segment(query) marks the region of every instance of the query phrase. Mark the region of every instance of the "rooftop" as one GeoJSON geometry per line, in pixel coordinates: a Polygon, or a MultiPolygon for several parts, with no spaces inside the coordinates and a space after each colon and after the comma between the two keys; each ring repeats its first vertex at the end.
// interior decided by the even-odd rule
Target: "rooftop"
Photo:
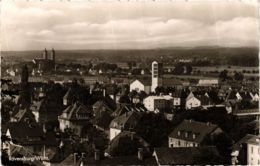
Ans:
{"type": "Polygon", "coordinates": [[[141,117],[139,113],[135,112],[127,112],[123,114],[122,115],[117,117],[113,120],[112,121],[110,124],[110,128],[117,128],[121,129],[123,127],[125,130],[126,128],[127,127],[134,127],[134,124],[138,124],[137,123],[141,117]],[[126,126],[126,124],[127,124],[129,125],[126,126]]]}
{"type": "Polygon", "coordinates": [[[157,160],[158,164],[162,165],[166,165],[185,164],[205,164],[205,162],[207,162],[207,164],[218,164],[220,163],[216,163],[218,157],[219,159],[219,154],[216,147],[211,146],[209,147],[187,147],[171,148],[165,147],[155,148],[154,153],[157,157],[157,160]],[[205,156],[207,156],[207,161],[202,161],[205,156]]]}
{"type": "Polygon", "coordinates": [[[260,136],[248,134],[248,138],[245,142],[248,144],[259,145],[260,147],[260,136]]]}
{"type": "Polygon", "coordinates": [[[173,138],[181,139],[193,142],[201,143],[207,135],[211,133],[217,129],[218,127],[218,126],[214,124],[206,123],[190,120],[185,120],[177,126],[168,137],[173,138]]]}
{"type": "Polygon", "coordinates": [[[164,100],[162,99],[166,100],[170,100],[174,98],[173,97],[169,95],[164,95],[160,96],[148,96],[148,97],[144,99],[148,100],[147,99],[157,100],[161,100],[159,99],[164,100]]]}

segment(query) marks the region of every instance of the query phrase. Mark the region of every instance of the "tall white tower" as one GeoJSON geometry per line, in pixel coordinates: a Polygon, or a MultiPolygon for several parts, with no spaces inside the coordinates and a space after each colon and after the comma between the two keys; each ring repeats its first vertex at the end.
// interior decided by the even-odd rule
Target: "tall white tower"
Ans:
{"type": "Polygon", "coordinates": [[[155,92],[155,90],[158,86],[162,86],[162,72],[163,70],[162,63],[157,63],[159,62],[156,61],[152,62],[152,78],[151,91],[154,92],[155,92]]]}

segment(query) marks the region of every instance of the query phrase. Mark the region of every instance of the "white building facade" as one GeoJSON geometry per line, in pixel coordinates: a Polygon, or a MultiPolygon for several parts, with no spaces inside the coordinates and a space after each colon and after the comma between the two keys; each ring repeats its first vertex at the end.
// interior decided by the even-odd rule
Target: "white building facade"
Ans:
{"type": "Polygon", "coordinates": [[[260,165],[260,136],[252,136],[252,138],[247,141],[247,159],[248,165],[260,165]]]}
{"type": "Polygon", "coordinates": [[[147,110],[152,111],[156,111],[154,110],[158,109],[173,108],[173,97],[172,97],[168,95],[163,95],[165,96],[148,96],[148,97],[144,99],[143,103],[147,110]]]}
{"type": "Polygon", "coordinates": [[[187,98],[186,101],[185,108],[187,109],[191,109],[196,108],[201,106],[201,101],[197,98],[194,96],[187,98]]]}
{"type": "Polygon", "coordinates": [[[118,134],[122,132],[120,129],[116,128],[110,128],[110,136],[109,134],[110,140],[113,140],[118,134]]]}
{"type": "Polygon", "coordinates": [[[148,95],[151,91],[151,86],[141,82],[142,81],[136,80],[130,84],[130,91],[133,91],[134,90],[139,93],[139,92],[143,91],[147,93],[148,95]]]}

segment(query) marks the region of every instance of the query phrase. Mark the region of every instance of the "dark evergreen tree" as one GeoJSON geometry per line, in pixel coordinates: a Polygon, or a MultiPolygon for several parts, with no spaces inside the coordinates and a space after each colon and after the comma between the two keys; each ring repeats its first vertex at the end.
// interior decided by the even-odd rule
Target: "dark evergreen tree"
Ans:
{"type": "Polygon", "coordinates": [[[23,84],[27,84],[28,82],[29,74],[27,65],[25,65],[22,67],[21,78],[21,83],[23,84]]]}
{"type": "Polygon", "coordinates": [[[28,82],[29,74],[27,65],[25,65],[22,67],[21,78],[21,86],[20,97],[18,103],[21,107],[22,108],[28,108],[30,106],[31,102],[31,91],[30,86],[28,82]]]}

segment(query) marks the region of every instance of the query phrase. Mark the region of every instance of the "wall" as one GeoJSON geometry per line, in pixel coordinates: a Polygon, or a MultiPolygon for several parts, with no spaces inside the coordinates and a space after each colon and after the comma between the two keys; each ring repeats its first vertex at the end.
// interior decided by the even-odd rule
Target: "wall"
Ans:
{"type": "Polygon", "coordinates": [[[260,165],[260,146],[258,145],[248,144],[247,147],[247,161],[248,163],[246,164],[251,165],[260,165]]]}
{"type": "Polygon", "coordinates": [[[170,138],[169,136],[168,141],[168,145],[170,148],[173,147],[196,147],[200,145],[197,143],[183,140],[174,138],[170,138]]]}
{"type": "Polygon", "coordinates": [[[186,101],[186,109],[189,109],[201,106],[201,103],[197,98],[194,97],[190,98],[190,99],[186,101]]]}
{"type": "Polygon", "coordinates": [[[120,133],[121,133],[121,130],[113,128],[110,128],[110,141],[120,133]]]}

